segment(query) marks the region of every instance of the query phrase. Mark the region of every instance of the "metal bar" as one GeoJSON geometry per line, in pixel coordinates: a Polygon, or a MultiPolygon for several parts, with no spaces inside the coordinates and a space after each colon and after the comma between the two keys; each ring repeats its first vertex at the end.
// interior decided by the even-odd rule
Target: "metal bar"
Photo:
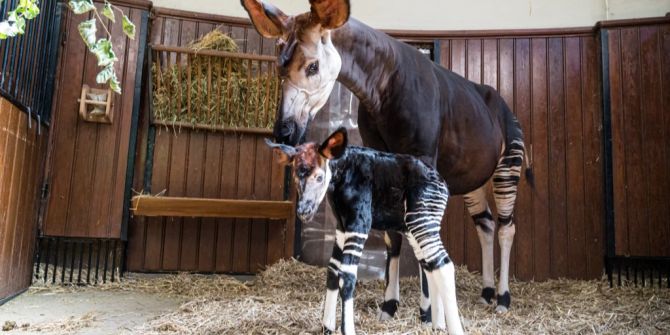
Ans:
{"type": "Polygon", "coordinates": [[[78,265],[79,263],[78,269],[77,284],[81,284],[81,278],[83,262],[83,241],[81,241],[78,243],[79,247],[79,254],[78,265]]]}
{"type": "MultiPolygon", "coordinates": [[[[128,147],[124,196],[121,232],[121,240],[127,240],[130,208],[130,201],[133,184],[135,168],[135,160],[137,149],[138,126],[141,103],[141,99],[145,57],[145,50],[148,22],[148,12],[143,10],[142,15],[138,45],[138,49],[136,70],[134,87],[132,113],[131,114],[130,137],[128,147]]],[[[151,81],[150,74],[148,80],[151,81]]]]}
{"type": "Polygon", "coordinates": [[[109,240],[105,240],[105,244],[104,263],[103,282],[103,284],[106,283],[108,266],[109,258],[109,240]]]}
{"type": "Polygon", "coordinates": [[[49,60],[46,72],[47,74],[46,81],[42,90],[42,97],[38,100],[44,103],[43,107],[40,103],[40,108],[38,111],[41,120],[46,124],[50,123],[52,105],[53,101],[52,97],[55,85],[55,75],[58,59],[58,53],[61,36],[61,27],[64,4],[59,2],[54,4],[53,11],[55,14],[52,20],[49,39],[50,40],[48,53],[45,59],[49,60]]]}
{"type": "Polygon", "coordinates": [[[602,28],[600,32],[601,46],[601,82],[603,115],[603,120],[604,170],[605,216],[606,252],[607,257],[614,257],[616,252],[615,243],[614,201],[613,198],[613,168],[612,145],[611,99],[611,95],[609,71],[609,62],[608,31],[602,28]]]}
{"type": "Polygon", "coordinates": [[[112,256],[111,278],[111,282],[115,282],[116,261],[117,245],[117,240],[115,239],[113,243],[112,256]]]}
{"type": "Polygon", "coordinates": [[[56,248],[55,259],[53,269],[52,284],[55,284],[56,280],[56,275],[58,263],[58,258],[60,250],[60,244],[61,244],[59,239],[56,239],[56,248]]]}
{"type": "Polygon", "coordinates": [[[88,259],[87,268],[86,283],[89,284],[90,284],[91,265],[93,249],[93,241],[89,241],[88,246],[88,259]]]}
{"type": "Polygon", "coordinates": [[[268,61],[276,61],[277,57],[273,56],[259,55],[255,54],[241,53],[230,52],[214,50],[200,50],[196,51],[189,48],[172,46],[162,45],[150,45],[152,49],[160,51],[174,52],[195,55],[222,57],[241,59],[261,60],[268,61]]]}
{"type": "Polygon", "coordinates": [[[48,238],[47,241],[46,253],[45,262],[44,274],[43,275],[44,279],[44,283],[48,282],[47,281],[48,271],[49,264],[50,258],[49,260],[51,245],[51,240],[53,239],[48,238]]]}
{"type": "Polygon", "coordinates": [[[41,265],[42,248],[44,243],[43,239],[42,238],[38,238],[37,242],[37,246],[36,251],[37,249],[36,256],[36,267],[34,271],[34,278],[37,279],[39,278],[39,273],[41,265]]]}
{"type": "Polygon", "coordinates": [[[100,256],[102,253],[102,240],[98,240],[98,246],[96,254],[96,258],[95,275],[95,284],[97,284],[98,283],[99,271],[100,256]]]}

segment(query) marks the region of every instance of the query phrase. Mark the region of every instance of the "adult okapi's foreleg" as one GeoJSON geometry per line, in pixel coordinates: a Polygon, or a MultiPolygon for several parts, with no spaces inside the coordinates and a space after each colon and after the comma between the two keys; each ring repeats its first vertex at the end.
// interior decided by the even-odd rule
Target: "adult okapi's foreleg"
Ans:
{"type": "Polygon", "coordinates": [[[507,312],[511,303],[511,298],[509,290],[509,265],[510,255],[515,233],[515,226],[513,220],[513,214],[517,192],[524,156],[525,149],[523,139],[519,128],[519,136],[511,141],[508,145],[503,156],[495,170],[493,178],[493,191],[498,214],[498,238],[501,251],[501,255],[500,278],[498,284],[496,312],[507,312]]]}
{"type": "Polygon", "coordinates": [[[479,239],[482,253],[482,270],[483,288],[481,294],[481,299],[484,304],[491,304],[492,300],[495,295],[494,264],[494,235],[495,223],[486,198],[486,184],[478,189],[465,195],[464,196],[464,202],[475,224],[479,239]]]}

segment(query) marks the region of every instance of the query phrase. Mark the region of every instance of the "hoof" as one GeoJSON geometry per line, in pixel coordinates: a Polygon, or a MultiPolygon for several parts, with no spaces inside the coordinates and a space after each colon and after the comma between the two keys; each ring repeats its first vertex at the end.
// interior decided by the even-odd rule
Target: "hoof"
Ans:
{"type": "Polygon", "coordinates": [[[422,323],[427,324],[432,322],[431,310],[430,306],[428,309],[424,311],[424,310],[420,308],[420,319],[422,323]]]}
{"type": "Polygon", "coordinates": [[[496,306],[496,310],[495,308],[496,313],[503,314],[508,312],[508,308],[504,306],[498,305],[500,306],[496,306]]]}
{"type": "Polygon", "coordinates": [[[490,287],[486,287],[482,289],[481,296],[479,301],[484,304],[488,305],[492,304],[493,298],[495,295],[495,289],[490,287]]]}
{"type": "Polygon", "coordinates": [[[390,320],[394,317],[391,315],[390,315],[386,312],[382,310],[378,312],[378,316],[377,316],[379,321],[385,321],[390,320]]]}
{"type": "Polygon", "coordinates": [[[511,297],[509,292],[507,291],[502,295],[498,295],[497,298],[497,303],[496,312],[500,313],[504,313],[508,311],[511,303],[511,297]]]}

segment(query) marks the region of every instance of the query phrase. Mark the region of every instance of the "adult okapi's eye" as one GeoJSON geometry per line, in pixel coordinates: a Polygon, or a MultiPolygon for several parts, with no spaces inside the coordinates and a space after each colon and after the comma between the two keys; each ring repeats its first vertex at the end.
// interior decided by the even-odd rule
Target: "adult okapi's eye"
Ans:
{"type": "Polygon", "coordinates": [[[308,77],[314,75],[318,73],[319,66],[318,61],[316,61],[312,63],[308,65],[308,66],[306,69],[306,74],[308,77]]]}
{"type": "Polygon", "coordinates": [[[323,181],[323,177],[324,176],[320,175],[316,177],[316,182],[321,183],[323,181]]]}

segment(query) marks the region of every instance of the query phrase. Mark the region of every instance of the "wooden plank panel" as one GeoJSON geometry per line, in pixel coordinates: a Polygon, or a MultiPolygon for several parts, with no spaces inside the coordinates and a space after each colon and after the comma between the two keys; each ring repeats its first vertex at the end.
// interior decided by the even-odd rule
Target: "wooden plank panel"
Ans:
{"type": "Polygon", "coordinates": [[[604,187],[603,183],[604,175],[602,141],[602,116],[600,86],[600,66],[598,48],[598,43],[594,37],[582,37],[583,44],[582,51],[582,84],[583,114],[584,162],[584,177],[586,190],[585,209],[585,220],[587,235],[586,245],[587,278],[597,278],[602,275],[604,248],[604,187]]]}
{"type": "MultiPolygon", "coordinates": [[[[0,189],[5,189],[8,178],[6,175],[11,171],[8,167],[7,169],[9,156],[7,154],[10,132],[9,132],[12,116],[10,103],[0,96],[0,126],[2,130],[0,132],[0,189]]],[[[10,294],[7,278],[10,268],[5,266],[0,266],[0,298],[10,294]]],[[[5,252],[5,244],[9,243],[3,239],[0,239],[0,264],[8,264],[10,260],[10,254],[5,252]]],[[[0,220],[0,232],[1,236],[8,236],[6,231],[9,226],[8,222],[4,220],[0,220]]],[[[6,213],[6,201],[0,193],[0,210],[6,213]]]]}
{"type": "MultiPolygon", "coordinates": [[[[221,171],[223,156],[222,157],[223,135],[221,134],[211,133],[206,135],[205,152],[205,156],[203,170],[203,197],[208,198],[217,198],[221,192],[221,171]]],[[[216,267],[216,252],[219,222],[214,218],[203,218],[201,225],[199,246],[198,271],[213,272],[216,267]]]]}
{"type": "MultiPolygon", "coordinates": [[[[255,173],[253,185],[253,199],[269,199],[270,195],[271,177],[272,153],[267,146],[262,137],[256,135],[255,139],[256,145],[254,158],[255,168],[254,166],[255,173]]],[[[251,224],[250,255],[250,272],[257,272],[263,269],[263,265],[266,264],[268,231],[268,223],[266,219],[254,219],[251,224]]],[[[290,210],[290,203],[286,203],[289,207],[288,214],[290,210]]]]}
{"type": "Polygon", "coordinates": [[[668,57],[660,54],[659,35],[659,26],[640,27],[639,35],[640,41],[641,75],[641,119],[643,136],[642,157],[650,163],[642,163],[643,174],[646,178],[644,187],[647,198],[645,202],[648,216],[647,225],[649,256],[668,256],[660,251],[667,242],[661,228],[665,223],[670,213],[666,204],[667,198],[663,196],[668,192],[663,188],[668,171],[658,168],[663,165],[655,162],[664,162],[664,135],[663,122],[658,122],[663,120],[662,93],[661,81],[659,77],[661,72],[660,65],[661,57],[668,57]]]}
{"type": "Polygon", "coordinates": [[[524,129],[526,138],[529,139],[527,150],[532,163],[535,185],[532,196],[533,242],[533,259],[534,279],[539,280],[545,280],[550,277],[550,238],[548,184],[548,169],[549,165],[548,156],[548,97],[547,38],[534,38],[531,42],[531,89],[532,121],[530,130],[524,129]]]}
{"type": "Polygon", "coordinates": [[[4,235],[10,238],[10,242],[5,244],[11,246],[10,252],[11,256],[10,261],[10,268],[13,269],[10,279],[14,284],[18,283],[18,271],[17,271],[19,260],[17,255],[20,250],[21,244],[20,238],[26,226],[24,222],[20,222],[20,213],[21,195],[25,193],[26,171],[25,163],[27,158],[26,151],[26,142],[23,138],[27,124],[27,115],[16,108],[14,112],[18,114],[18,127],[10,140],[10,145],[15,146],[14,159],[10,168],[14,171],[8,190],[7,209],[5,213],[4,218],[10,226],[10,234],[4,235]]]}
{"type": "MultiPolygon", "coordinates": [[[[173,135],[170,139],[171,143],[171,153],[170,166],[167,189],[168,196],[182,196],[185,190],[186,176],[186,164],[188,160],[188,154],[189,136],[188,133],[178,137],[173,135]]],[[[181,252],[180,248],[182,239],[182,230],[183,222],[181,218],[173,217],[167,217],[165,227],[165,237],[163,247],[162,270],[179,270],[179,259],[181,252]]]]}
{"type": "MultiPolygon", "coordinates": [[[[294,221],[285,220],[283,221],[269,221],[268,225],[267,244],[267,263],[272,264],[278,260],[283,256],[287,241],[287,237],[288,225],[294,226],[294,221]]],[[[270,162],[271,166],[270,193],[270,199],[277,201],[278,200],[283,200],[284,186],[284,167],[279,165],[271,157],[270,162]]],[[[294,210],[293,208],[289,210],[292,215],[294,210]]],[[[292,244],[290,249],[293,249],[292,244]]]]}
{"type": "MultiPolygon", "coordinates": [[[[514,260],[514,272],[521,280],[530,280],[533,276],[533,264],[532,253],[534,236],[533,231],[532,211],[530,204],[531,191],[526,180],[522,178],[518,186],[517,201],[516,199],[514,220],[516,225],[516,233],[512,253],[514,260]]],[[[525,142],[528,143],[528,138],[532,135],[530,110],[531,100],[531,88],[530,84],[531,74],[530,70],[531,66],[530,43],[530,39],[515,39],[514,78],[515,102],[513,109],[521,127],[525,132],[525,142]]]]}
{"type": "MultiPolygon", "coordinates": [[[[154,145],[154,157],[148,159],[153,159],[153,164],[151,184],[151,189],[154,194],[163,192],[168,186],[168,177],[170,174],[170,165],[162,163],[171,161],[171,140],[172,134],[164,129],[156,129],[156,133],[154,145]]],[[[144,258],[142,268],[148,270],[157,270],[161,269],[165,229],[165,218],[146,218],[146,230],[144,246],[144,258]]]]}
{"type": "MultiPolygon", "coordinates": [[[[256,143],[254,138],[249,136],[241,136],[238,155],[239,159],[238,168],[237,199],[249,199],[253,191],[253,183],[255,176],[254,161],[244,157],[248,155],[254,158],[256,151],[256,143]]],[[[250,272],[249,262],[251,243],[250,245],[251,233],[250,225],[251,221],[247,219],[237,219],[235,225],[235,230],[233,246],[233,272],[250,272]]]]}
{"type": "MultiPolygon", "coordinates": [[[[70,198],[71,172],[73,167],[75,152],[75,141],[77,137],[78,113],[63,113],[55,112],[52,119],[52,124],[63,126],[53,127],[51,136],[53,141],[50,145],[54,148],[59,148],[58,153],[51,155],[49,164],[51,173],[50,180],[50,194],[43,227],[45,235],[62,236],[66,233],[67,212],[68,206],[61,201],[70,198]]],[[[77,100],[80,96],[80,92],[84,71],[73,71],[67,75],[67,82],[61,78],[58,86],[56,111],[77,111],[79,104],[77,100]],[[65,89],[66,84],[73,85],[74,89],[65,89]]],[[[87,55],[86,47],[81,39],[71,38],[62,51],[67,56],[63,58],[62,69],[80,69],[86,61],[87,55]]],[[[81,17],[68,16],[67,27],[67,36],[78,36],[77,24],[81,21],[81,17]]]]}
{"type": "MultiPolygon", "coordinates": [[[[3,131],[6,138],[4,149],[4,155],[5,159],[2,168],[2,177],[0,184],[5,191],[0,193],[0,207],[7,218],[10,218],[11,204],[12,195],[16,192],[17,184],[16,180],[19,172],[15,167],[19,154],[17,150],[17,142],[15,134],[19,133],[20,121],[20,113],[13,105],[6,103],[5,105],[9,110],[8,122],[3,127],[3,131]]],[[[0,253],[3,257],[3,264],[10,264],[12,261],[11,256],[13,248],[13,238],[3,244],[0,253]]],[[[3,236],[13,236],[17,226],[8,219],[1,221],[3,230],[3,236]]],[[[3,296],[9,292],[13,291],[13,287],[9,285],[5,292],[1,292],[3,296]]],[[[11,278],[11,267],[4,275],[5,278],[11,278]]]]}
{"type": "MultiPolygon", "coordinates": [[[[201,132],[190,132],[190,136],[186,174],[186,185],[185,196],[190,197],[203,197],[203,170],[205,151],[205,135],[201,132]]],[[[196,270],[197,266],[199,248],[200,228],[200,218],[184,218],[183,223],[183,232],[181,242],[180,269],[189,270],[196,270]]]]}
{"type": "Polygon", "coordinates": [[[483,42],[483,54],[482,59],[483,73],[482,71],[483,79],[483,83],[497,89],[498,85],[498,51],[497,40],[493,39],[485,39],[483,42]]]}
{"type": "Polygon", "coordinates": [[[562,38],[550,38],[548,42],[549,68],[549,154],[549,159],[552,163],[549,167],[549,197],[550,209],[549,224],[551,228],[551,244],[552,276],[557,277],[566,273],[568,268],[567,257],[566,199],[566,183],[565,166],[566,162],[565,145],[565,121],[564,116],[565,112],[564,79],[564,50],[562,38]]]}
{"type": "MultiPolygon", "coordinates": [[[[577,37],[567,37],[565,41],[565,70],[566,74],[565,90],[566,106],[565,110],[566,130],[566,160],[567,219],[568,247],[567,251],[568,259],[586,259],[585,240],[584,204],[585,200],[585,186],[583,164],[584,158],[583,154],[582,95],[583,90],[581,81],[582,71],[581,66],[582,62],[581,55],[581,39],[577,37]]],[[[572,262],[568,268],[568,273],[571,278],[586,278],[586,262],[572,262]]]]}
{"type": "MultiPolygon", "coordinates": [[[[670,57],[664,56],[670,54],[670,24],[665,24],[660,26],[660,46],[661,62],[662,100],[664,138],[663,147],[665,148],[664,155],[664,159],[659,166],[665,171],[670,171],[670,57]]],[[[666,220],[659,228],[659,236],[661,236],[667,241],[670,237],[670,221],[666,220]]],[[[670,243],[665,243],[660,251],[664,255],[670,255],[670,243]]],[[[670,189],[670,176],[666,175],[665,180],[664,189],[670,189]]]]}
{"type": "Polygon", "coordinates": [[[643,152],[641,113],[641,99],[642,95],[640,83],[641,78],[639,32],[637,27],[622,29],[621,33],[622,53],[622,70],[624,105],[624,135],[626,148],[625,152],[626,178],[626,191],[627,197],[626,206],[629,244],[631,254],[643,256],[649,255],[649,230],[647,218],[647,199],[644,193],[645,176],[644,175],[642,150],[643,152]]]}
{"type": "MultiPolygon", "coordinates": [[[[235,134],[227,133],[223,135],[224,139],[222,150],[221,185],[220,197],[229,199],[236,198],[237,193],[239,152],[239,137],[235,134]]],[[[218,231],[216,257],[216,270],[225,272],[232,271],[233,267],[233,254],[235,227],[235,220],[231,219],[218,220],[218,231]]]]}
{"type": "Polygon", "coordinates": [[[612,161],[613,167],[617,167],[613,172],[613,190],[616,254],[622,255],[629,254],[629,249],[626,218],[627,216],[625,184],[626,165],[625,164],[625,151],[623,97],[623,87],[621,67],[622,67],[621,52],[621,35],[619,29],[608,30],[608,47],[609,53],[611,112],[612,150],[612,161]]]}
{"type": "Polygon", "coordinates": [[[451,71],[452,71],[462,76],[466,76],[466,63],[467,61],[466,40],[457,39],[451,41],[451,52],[450,57],[451,71]]]}

